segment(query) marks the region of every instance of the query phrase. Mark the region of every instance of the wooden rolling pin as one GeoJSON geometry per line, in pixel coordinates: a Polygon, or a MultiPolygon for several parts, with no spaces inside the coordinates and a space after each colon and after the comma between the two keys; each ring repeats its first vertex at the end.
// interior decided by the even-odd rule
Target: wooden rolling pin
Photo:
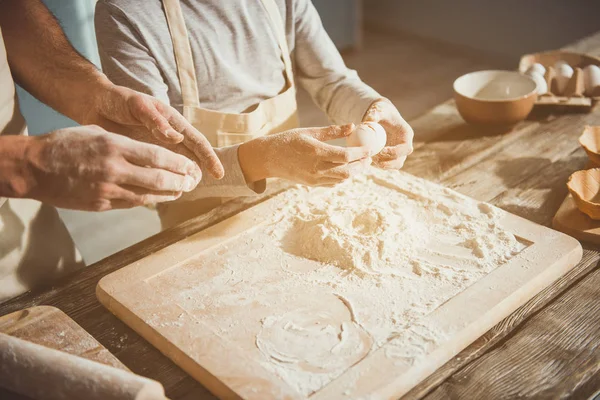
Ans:
{"type": "Polygon", "coordinates": [[[6,334],[0,333],[0,386],[19,394],[38,400],[70,400],[74,399],[97,400],[165,400],[164,389],[160,383],[134,374],[129,372],[19,339],[6,334]]]}

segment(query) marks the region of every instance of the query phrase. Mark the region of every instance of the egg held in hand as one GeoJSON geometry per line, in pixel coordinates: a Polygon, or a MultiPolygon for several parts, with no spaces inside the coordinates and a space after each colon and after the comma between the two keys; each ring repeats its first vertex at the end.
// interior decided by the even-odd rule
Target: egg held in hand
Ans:
{"type": "Polygon", "coordinates": [[[353,132],[346,138],[346,145],[349,147],[357,147],[364,146],[369,148],[371,156],[378,154],[386,145],[387,137],[385,130],[380,124],[373,122],[366,122],[357,125],[353,132]]]}

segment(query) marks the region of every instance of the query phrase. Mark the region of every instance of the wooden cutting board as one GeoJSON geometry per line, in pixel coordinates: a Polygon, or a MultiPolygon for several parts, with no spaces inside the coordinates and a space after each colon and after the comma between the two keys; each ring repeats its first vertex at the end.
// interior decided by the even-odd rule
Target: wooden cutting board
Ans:
{"type": "MultiPolygon", "coordinates": [[[[303,334],[319,336],[332,326],[328,321],[360,322],[366,316],[348,302],[336,294],[335,284],[314,281],[314,287],[298,293],[286,289],[281,280],[271,279],[292,265],[274,262],[269,255],[274,245],[266,232],[281,223],[286,207],[301,206],[311,199],[334,195],[325,188],[299,194],[292,189],[205,230],[187,238],[105,277],[98,284],[97,295],[102,304],[220,398],[263,399],[384,399],[400,397],[500,321],[576,264],[582,257],[581,245],[573,238],[407,174],[379,171],[369,179],[408,198],[423,198],[434,207],[441,197],[454,199],[442,210],[450,216],[461,215],[463,205],[470,204],[483,211],[496,213],[501,228],[513,234],[525,247],[498,266],[435,307],[416,322],[407,323],[406,331],[375,346],[360,334],[352,351],[368,350],[359,358],[350,357],[336,346],[331,347],[328,359],[316,365],[296,353],[316,354],[324,343],[308,339],[303,342],[303,334]],[[289,364],[296,380],[302,373],[311,379],[338,368],[311,392],[302,392],[285,376],[289,364]],[[286,341],[279,338],[281,333],[292,334],[294,353],[270,351],[285,349],[286,341]],[[235,279],[235,270],[257,277],[253,282],[235,279]],[[215,280],[223,280],[223,290],[211,290],[215,280]],[[263,302],[264,296],[271,296],[272,302],[263,302]],[[244,297],[236,290],[242,285],[244,297]],[[223,264],[236,260],[235,265],[223,264]]],[[[294,258],[291,279],[302,279],[303,275],[318,269],[307,259],[294,258]]],[[[342,322],[338,331],[340,343],[356,332],[342,322]]],[[[428,303],[428,295],[424,293],[415,306],[428,303]]],[[[410,292],[410,287],[399,287],[396,293],[410,292]]],[[[362,299],[366,305],[375,293],[362,299]]],[[[416,271],[416,275],[438,272],[416,271]]],[[[430,294],[440,290],[433,284],[430,294]]],[[[391,196],[384,201],[394,201],[391,196]]]]}
{"type": "MultiPolygon", "coordinates": [[[[60,310],[51,306],[38,306],[18,311],[0,317],[0,332],[31,342],[117,368],[129,371],[119,360],[80,326],[60,310]]],[[[0,388],[0,398],[18,400],[26,398],[0,388]]]]}
{"type": "Polygon", "coordinates": [[[553,228],[580,240],[593,243],[600,244],[600,222],[592,219],[578,209],[573,199],[571,194],[569,194],[564,201],[553,219],[553,228]]]}

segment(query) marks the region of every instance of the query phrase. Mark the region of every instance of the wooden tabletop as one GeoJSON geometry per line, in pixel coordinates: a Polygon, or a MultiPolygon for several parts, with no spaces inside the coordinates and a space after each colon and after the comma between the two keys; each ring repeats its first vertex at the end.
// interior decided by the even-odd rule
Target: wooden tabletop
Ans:
{"type": "MultiPolygon", "coordinates": [[[[463,398],[566,397],[587,398],[600,389],[600,247],[584,245],[584,255],[580,264],[492,329],[410,392],[407,398],[463,398]]],[[[584,114],[534,115],[509,131],[501,132],[468,126],[458,115],[453,102],[449,100],[410,123],[416,131],[415,151],[405,166],[405,171],[442,184],[474,198],[494,204],[508,211],[547,226],[567,194],[565,183],[568,175],[586,165],[586,157],[577,140],[585,125],[600,125],[600,108],[584,114]]],[[[286,185],[274,184],[264,197],[235,200],[214,211],[159,234],[90,266],[54,288],[40,293],[29,293],[0,306],[0,315],[35,305],[52,305],[61,309],[84,328],[134,372],[162,382],[171,399],[213,399],[206,390],[101,306],[95,296],[95,287],[100,278],[153,252],[222,220],[274,194],[286,185]]],[[[568,49],[600,56],[600,32],[568,47],[568,49]]]]}

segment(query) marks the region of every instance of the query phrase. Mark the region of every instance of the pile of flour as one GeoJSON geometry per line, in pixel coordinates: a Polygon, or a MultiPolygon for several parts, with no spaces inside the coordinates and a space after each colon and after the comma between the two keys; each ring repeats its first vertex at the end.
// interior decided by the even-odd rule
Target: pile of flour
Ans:
{"type": "Polygon", "coordinates": [[[501,227],[502,211],[401,172],[373,170],[364,176],[358,177],[332,188],[297,187],[280,196],[281,209],[259,226],[205,254],[197,260],[162,274],[160,280],[148,282],[160,292],[172,293],[178,306],[214,330],[215,334],[235,345],[248,356],[259,362],[260,367],[277,376],[302,395],[308,396],[326,385],[381,346],[386,345],[385,354],[396,363],[413,365],[445,338],[445,334],[426,324],[424,318],[441,305],[511,258],[525,247],[512,234],[501,227]]]}
{"type": "Polygon", "coordinates": [[[346,188],[325,202],[319,203],[312,202],[298,206],[291,221],[291,226],[288,231],[287,250],[296,255],[324,263],[335,265],[351,273],[376,275],[384,273],[394,273],[393,263],[406,262],[414,258],[418,240],[422,240],[428,233],[422,224],[417,223],[409,213],[397,212],[396,204],[384,200],[375,192],[367,193],[355,192],[350,188],[346,188]]]}
{"type": "Polygon", "coordinates": [[[424,247],[433,252],[438,245],[442,250],[454,248],[454,252],[446,255],[456,262],[455,268],[465,264],[482,268],[497,265],[511,257],[519,245],[515,237],[497,226],[497,210],[485,203],[465,205],[466,199],[444,189],[435,199],[425,188],[415,185],[407,191],[386,180],[361,176],[332,190],[326,197],[310,196],[307,202],[295,205],[288,211],[290,215],[273,233],[281,242],[284,249],[292,254],[339,267],[347,272],[359,275],[402,275],[406,273],[403,267],[409,265],[415,273],[434,270],[443,273],[436,264],[421,257],[424,247]]]}

